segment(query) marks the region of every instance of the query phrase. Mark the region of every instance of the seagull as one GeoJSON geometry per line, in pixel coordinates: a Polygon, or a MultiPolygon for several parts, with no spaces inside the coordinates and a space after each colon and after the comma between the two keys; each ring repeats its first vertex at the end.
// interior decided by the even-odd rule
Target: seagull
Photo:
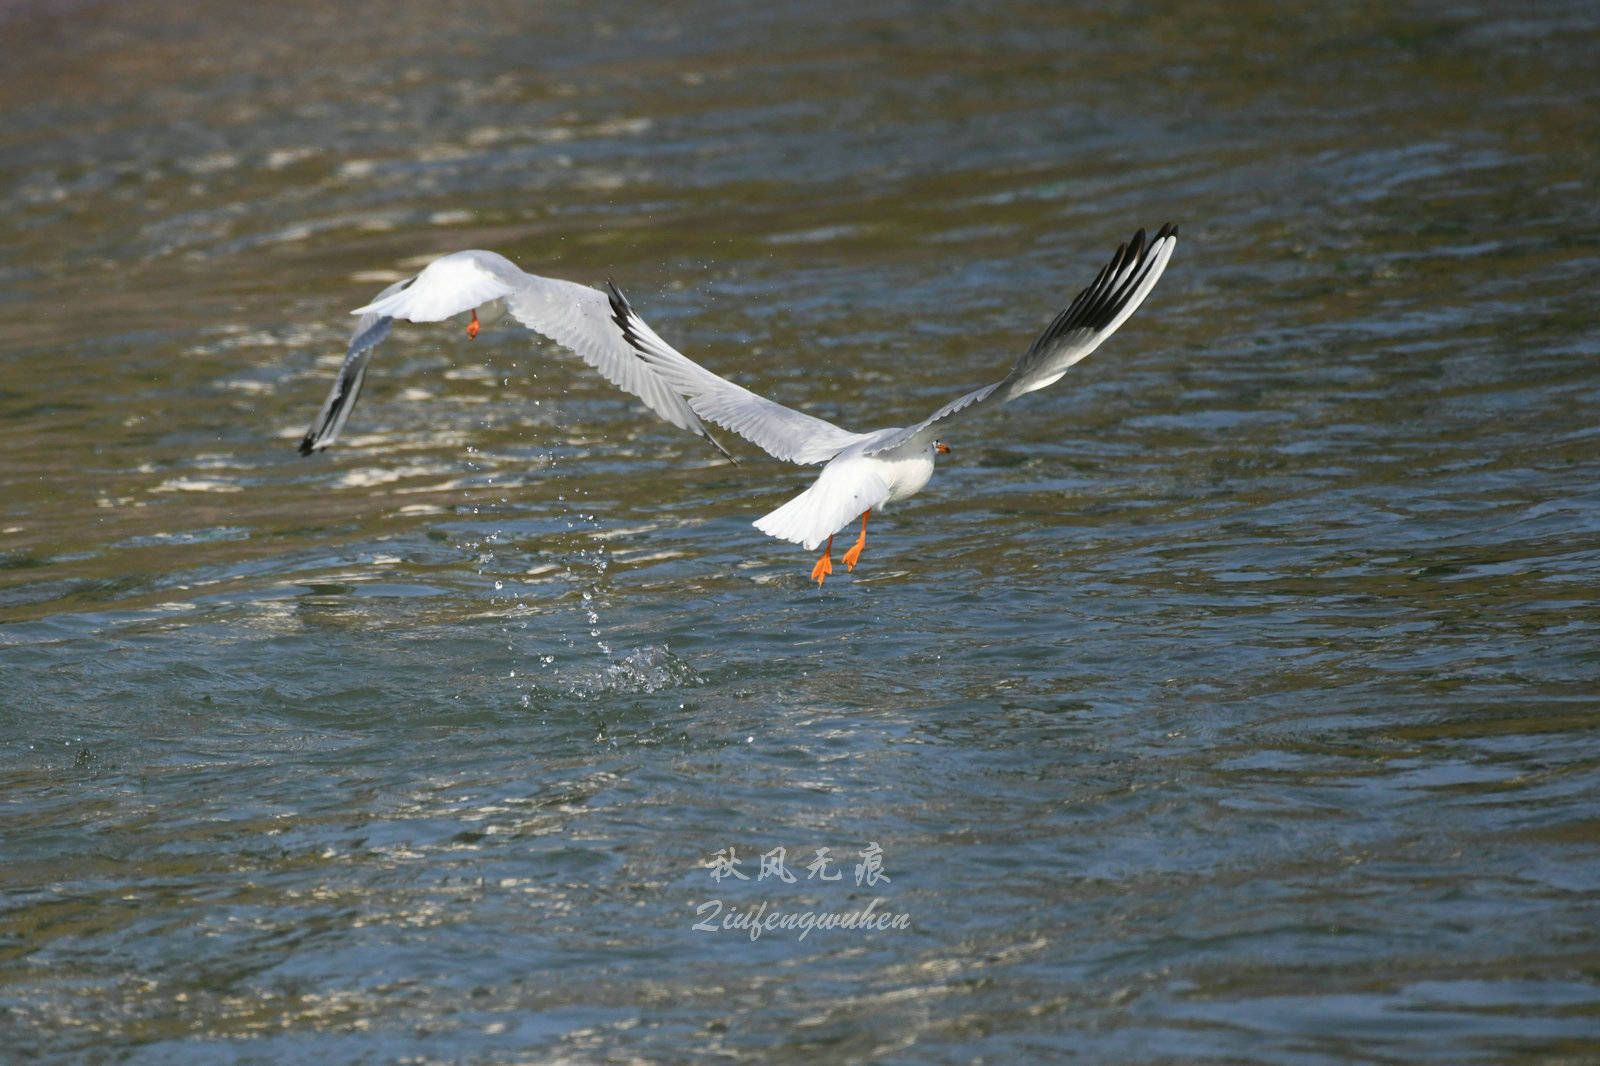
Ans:
{"type": "Polygon", "coordinates": [[[614,385],[634,395],[667,422],[704,438],[732,461],[733,457],[707,430],[683,398],[637,354],[614,322],[607,293],[575,283],[526,273],[505,257],[491,251],[466,250],[436,258],[414,277],[389,286],[353,314],[361,316],[351,336],[342,368],[326,399],[298,447],[303,456],[328,447],[339,437],[359,394],[373,349],[387,337],[394,319],[434,323],[471,310],[466,332],[470,340],[480,332],[479,308],[499,300],[522,325],[570,349],[614,385]]]}
{"type": "Polygon", "coordinates": [[[687,358],[661,339],[633,310],[616,284],[607,282],[612,320],[643,362],[689,403],[693,413],[750,441],[775,458],[803,465],[824,464],[811,487],[752,523],[761,532],[813,550],[826,539],[828,545],[810,573],[819,586],[832,572],[832,536],[860,516],[861,534],[840,559],[852,572],[865,545],[868,515],[874,510],[909,497],[923,488],[934,473],[935,456],[950,452],[938,435],[956,416],[967,417],[1055,383],[1073,365],[1089,355],[1134,313],[1159,280],[1175,248],[1178,229],[1169,222],[1147,243],[1143,228],[1117,250],[1095,279],[1039,334],[1002,379],[954,399],[917,424],[858,433],[776,403],[719,376],[687,358]]]}

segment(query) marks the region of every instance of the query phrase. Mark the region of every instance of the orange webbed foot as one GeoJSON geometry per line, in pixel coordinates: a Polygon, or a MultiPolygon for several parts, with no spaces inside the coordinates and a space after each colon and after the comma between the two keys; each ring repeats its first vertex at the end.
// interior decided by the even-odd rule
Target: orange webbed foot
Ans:
{"type": "Polygon", "coordinates": [[[860,555],[864,546],[865,538],[863,537],[855,542],[850,549],[843,554],[842,559],[849,571],[853,571],[854,567],[859,560],[860,555]]]}
{"type": "Polygon", "coordinates": [[[481,328],[479,320],[475,308],[471,312],[471,319],[466,329],[469,340],[475,339],[481,328]]]}
{"type": "Polygon", "coordinates": [[[832,537],[830,537],[824,552],[812,569],[810,576],[820,587],[827,576],[832,573],[831,552],[832,537]]]}
{"type": "Polygon", "coordinates": [[[848,571],[852,571],[858,561],[865,544],[867,518],[871,511],[863,512],[861,532],[856,542],[842,555],[842,560],[846,565],[848,571]]]}

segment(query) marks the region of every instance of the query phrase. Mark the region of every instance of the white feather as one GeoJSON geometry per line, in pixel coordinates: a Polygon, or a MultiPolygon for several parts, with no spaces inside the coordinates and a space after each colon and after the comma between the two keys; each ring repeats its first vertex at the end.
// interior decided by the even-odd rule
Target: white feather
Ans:
{"type": "Polygon", "coordinates": [[[355,310],[352,315],[376,314],[417,322],[440,321],[509,295],[514,289],[510,278],[492,270],[491,255],[513,271],[518,269],[501,257],[481,251],[465,251],[444,256],[428,264],[407,287],[355,310]]]}
{"type": "Polygon", "coordinates": [[[844,525],[868,510],[878,507],[888,500],[891,490],[875,468],[877,464],[862,456],[852,460],[837,460],[828,464],[808,489],[753,523],[756,528],[773,537],[799,543],[808,550],[814,549],[844,525]]]}

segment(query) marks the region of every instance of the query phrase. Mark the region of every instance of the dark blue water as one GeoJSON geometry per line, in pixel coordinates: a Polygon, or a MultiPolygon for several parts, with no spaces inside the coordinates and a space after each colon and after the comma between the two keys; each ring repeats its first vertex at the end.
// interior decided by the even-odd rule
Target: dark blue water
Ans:
{"type": "Polygon", "coordinates": [[[576,5],[297,5],[219,10],[138,2],[0,5],[0,815],[0,1057],[60,1063],[967,1062],[1583,1062],[1600,1059],[1600,602],[1600,346],[1594,327],[1599,20],[1587,5],[1273,7],[576,5]],[[353,308],[442,251],[489,246],[533,270],[593,285],[614,276],[663,337],[756,390],[855,429],[909,423],[1002,370],[1133,229],[1175,220],[1184,234],[1165,280],[1120,334],[1055,387],[958,427],[928,489],[875,522],[861,567],[813,586],[810,555],[749,527],[809,479],[742,446],[735,467],[504,319],[468,343],[458,322],[397,328],[340,445],[308,460],[293,449],[336,370],[353,308]]]}

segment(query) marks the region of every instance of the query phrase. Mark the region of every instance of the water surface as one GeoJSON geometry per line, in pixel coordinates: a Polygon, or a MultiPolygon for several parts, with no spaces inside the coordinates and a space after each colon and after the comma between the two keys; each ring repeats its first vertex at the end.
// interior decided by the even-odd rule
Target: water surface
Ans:
{"type": "Polygon", "coordinates": [[[1343,4],[1298,14],[1273,5],[846,5],[400,4],[201,7],[135,2],[0,4],[0,835],[0,1024],[20,1061],[179,1063],[656,1061],[1577,1062],[1600,1057],[1597,422],[1595,56],[1600,22],[1588,5],[1343,4]],[[1166,279],[1119,335],[1056,387],[957,428],[930,488],[874,523],[861,568],[812,586],[809,555],[749,527],[808,479],[741,446],[735,467],[510,323],[403,325],[383,348],[344,440],[310,460],[293,449],[339,362],[352,308],[442,251],[489,246],[533,270],[593,285],[613,276],[663,337],[750,387],[856,429],[906,423],[997,375],[1128,234],[1172,219],[1184,235],[1166,279]],[[902,929],[696,929],[714,899],[724,914],[906,915],[902,929]],[[718,852],[748,878],[711,877],[718,852]]]}

